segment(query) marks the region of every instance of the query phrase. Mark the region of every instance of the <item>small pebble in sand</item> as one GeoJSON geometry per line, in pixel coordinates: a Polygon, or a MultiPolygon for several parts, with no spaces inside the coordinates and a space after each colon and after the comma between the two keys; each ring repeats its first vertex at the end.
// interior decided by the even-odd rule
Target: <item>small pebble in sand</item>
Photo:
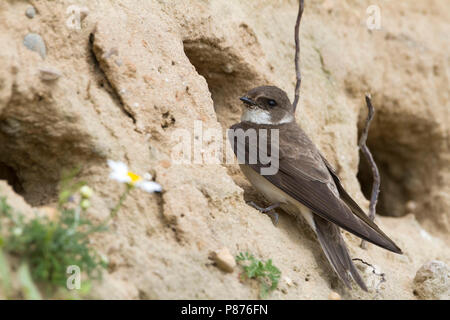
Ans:
{"type": "Polygon", "coordinates": [[[25,12],[26,16],[31,19],[35,17],[36,13],[35,7],[31,6],[27,8],[25,12]]]}
{"type": "Polygon", "coordinates": [[[341,296],[337,293],[333,291],[329,294],[329,300],[341,300],[341,296]]]}
{"type": "Polygon", "coordinates": [[[216,251],[211,254],[211,258],[216,262],[217,266],[218,267],[222,270],[226,272],[233,272],[233,270],[236,265],[235,259],[234,258],[231,254],[228,248],[223,248],[216,251]]]}
{"type": "Polygon", "coordinates": [[[284,277],[283,278],[283,279],[287,285],[288,286],[290,287],[294,285],[293,280],[290,278],[286,276],[284,277]]]}
{"type": "Polygon", "coordinates": [[[44,41],[40,35],[34,33],[30,33],[25,36],[25,37],[23,42],[26,47],[30,50],[34,51],[40,54],[43,59],[47,58],[46,57],[46,46],[44,41]]]}
{"type": "Polygon", "coordinates": [[[45,67],[39,69],[40,75],[41,80],[46,81],[54,81],[61,77],[62,75],[62,73],[61,72],[57,70],[52,68],[45,67]]]}

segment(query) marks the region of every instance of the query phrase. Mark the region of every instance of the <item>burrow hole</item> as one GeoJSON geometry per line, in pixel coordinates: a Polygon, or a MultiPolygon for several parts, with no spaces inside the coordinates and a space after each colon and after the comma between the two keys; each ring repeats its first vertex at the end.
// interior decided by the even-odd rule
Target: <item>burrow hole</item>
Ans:
{"type": "MultiPolygon", "coordinates": [[[[399,217],[410,213],[419,214],[427,200],[429,192],[439,175],[438,168],[433,165],[438,146],[439,137],[434,135],[434,124],[426,119],[409,114],[400,118],[396,115],[389,113],[390,108],[380,108],[380,111],[375,113],[375,117],[369,131],[368,146],[379,169],[381,181],[380,193],[377,206],[377,212],[381,215],[399,217]]],[[[371,168],[361,151],[357,178],[360,183],[362,191],[368,200],[371,196],[373,180],[371,168]]],[[[359,132],[361,133],[367,113],[362,111],[359,123],[359,132]]]]}
{"type": "Polygon", "coordinates": [[[203,76],[206,80],[214,103],[214,107],[219,121],[224,129],[228,128],[233,124],[239,121],[242,109],[239,98],[254,86],[258,77],[244,61],[235,53],[230,49],[221,47],[213,41],[204,39],[195,41],[187,40],[183,42],[186,55],[199,74],[203,76]]]}
{"type": "Polygon", "coordinates": [[[0,180],[6,180],[7,183],[12,187],[15,192],[19,194],[23,194],[24,190],[24,189],[16,171],[11,167],[4,163],[0,162],[0,180]]]}
{"type": "MultiPolygon", "coordinates": [[[[214,107],[218,120],[222,126],[224,135],[222,139],[226,140],[226,130],[232,125],[240,121],[240,117],[242,112],[242,102],[238,99],[252,88],[264,84],[259,75],[253,71],[251,67],[246,64],[243,58],[228,48],[223,48],[212,40],[207,40],[206,39],[193,41],[189,40],[184,41],[184,50],[188,58],[199,74],[205,78],[214,103],[214,107]]],[[[237,185],[244,189],[244,199],[247,201],[257,201],[260,203],[265,200],[255,190],[245,178],[241,172],[238,165],[226,165],[228,173],[237,185]]]]}

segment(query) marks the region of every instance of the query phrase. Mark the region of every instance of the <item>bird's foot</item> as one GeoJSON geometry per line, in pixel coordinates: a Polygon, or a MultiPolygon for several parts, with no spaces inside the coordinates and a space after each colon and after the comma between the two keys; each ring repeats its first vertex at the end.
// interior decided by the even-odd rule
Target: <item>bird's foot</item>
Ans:
{"type": "Polygon", "coordinates": [[[275,211],[272,211],[275,209],[279,207],[280,205],[280,203],[276,203],[268,207],[264,208],[261,207],[257,205],[252,201],[246,203],[262,213],[268,215],[271,219],[274,225],[276,226],[278,223],[279,218],[279,214],[275,211]]]}

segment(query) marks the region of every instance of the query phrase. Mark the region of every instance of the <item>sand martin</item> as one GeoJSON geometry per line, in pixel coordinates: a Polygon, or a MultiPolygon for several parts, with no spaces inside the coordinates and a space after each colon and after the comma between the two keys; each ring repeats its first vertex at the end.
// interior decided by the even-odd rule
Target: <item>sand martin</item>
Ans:
{"type": "Polygon", "coordinates": [[[326,256],[340,279],[349,287],[352,277],[363,290],[367,291],[367,287],[358,272],[349,254],[339,228],[343,228],[359,237],[395,253],[401,253],[401,249],[372,221],[344,189],[335,171],[306,134],[295,121],[294,109],[286,93],[275,86],[262,86],[251,90],[242,98],[244,108],[240,122],[232,126],[229,135],[230,141],[238,158],[241,170],[250,182],[271,204],[270,209],[279,207],[289,214],[303,217],[315,233],[326,256]],[[263,162],[261,147],[267,154],[263,162]],[[252,141],[250,131],[256,135],[256,140],[252,141]],[[261,139],[261,132],[265,132],[268,136],[261,139]],[[271,166],[277,170],[262,170],[271,166]],[[256,156],[251,154],[254,150],[258,151],[256,156]]]}

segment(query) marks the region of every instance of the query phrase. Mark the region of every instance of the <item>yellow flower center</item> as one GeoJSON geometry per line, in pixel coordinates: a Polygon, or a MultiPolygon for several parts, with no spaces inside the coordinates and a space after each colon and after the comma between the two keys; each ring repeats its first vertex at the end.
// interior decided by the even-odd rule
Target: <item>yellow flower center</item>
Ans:
{"type": "Polygon", "coordinates": [[[132,172],[128,172],[127,174],[131,179],[131,180],[130,184],[133,185],[142,178],[138,175],[132,172]]]}

